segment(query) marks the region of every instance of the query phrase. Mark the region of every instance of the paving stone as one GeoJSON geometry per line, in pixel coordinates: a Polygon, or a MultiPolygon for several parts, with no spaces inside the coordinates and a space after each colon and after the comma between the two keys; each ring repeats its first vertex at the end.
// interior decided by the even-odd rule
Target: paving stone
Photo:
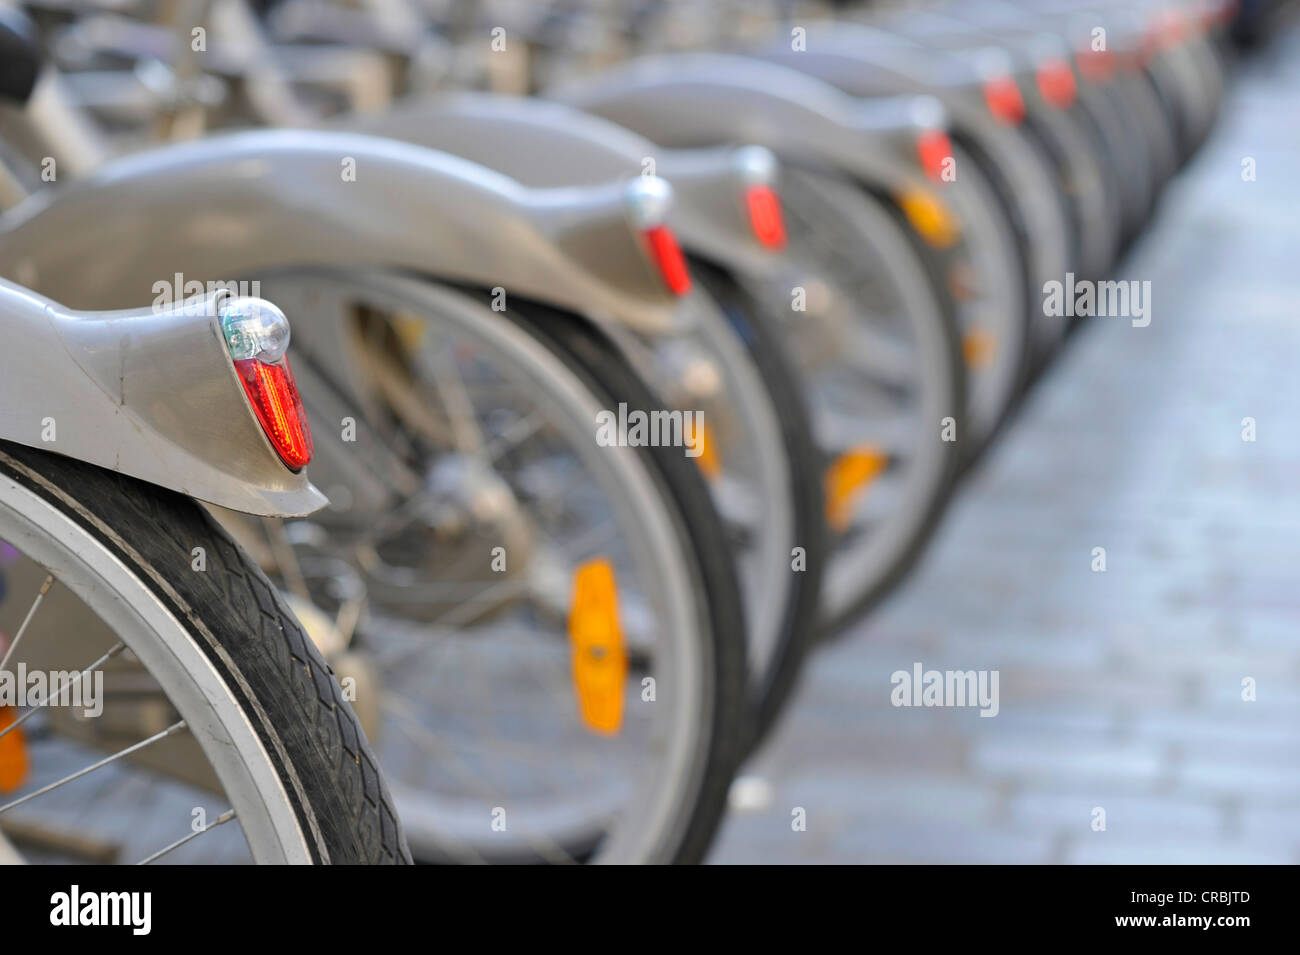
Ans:
{"type": "Polygon", "coordinates": [[[1080,839],[1090,839],[1094,835],[1123,841],[1148,840],[1155,835],[1178,836],[1199,841],[1216,840],[1224,835],[1228,814],[1225,808],[1210,801],[1180,800],[1158,795],[1118,795],[1103,788],[1088,791],[1082,788],[1076,788],[1067,793],[1032,790],[1017,793],[1008,803],[1005,822],[1007,826],[1039,829],[1047,827],[1080,839]],[[1094,810],[1104,809],[1106,829],[1098,834],[1093,831],[1094,810]]]}
{"type": "Polygon", "coordinates": [[[1158,746],[1131,743],[1081,742],[1067,746],[1059,733],[1035,735],[1012,735],[1003,731],[999,736],[977,746],[971,756],[973,770],[983,776],[1024,780],[1076,781],[1081,786],[1093,785],[1112,779],[1126,779],[1156,781],[1167,769],[1166,749],[1158,746]]]}
{"type": "Polygon", "coordinates": [[[1295,851],[1283,845],[1261,842],[1248,845],[1177,838],[1143,843],[1136,843],[1110,838],[1110,833],[1094,833],[1072,844],[1066,851],[1065,861],[1071,864],[1102,865],[1193,865],[1214,866],[1237,865],[1295,865],[1300,859],[1295,851]]]}

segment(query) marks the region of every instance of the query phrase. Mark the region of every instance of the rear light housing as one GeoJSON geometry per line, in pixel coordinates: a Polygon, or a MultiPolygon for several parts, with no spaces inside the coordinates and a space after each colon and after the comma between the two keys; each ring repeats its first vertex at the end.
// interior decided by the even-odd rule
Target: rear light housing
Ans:
{"type": "Polygon", "coordinates": [[[982,81],[984,98],[990,112],[999,123],[1015,126],[1023,122],[1027,114],[1027,108],[1019,86],[1012,72],[1012,62],[1006,51],[996,47],[986,47],[976,52],[975,67],[982,81]]]}
{"type": "Polygon", "coordinates": [[[1217,0],[1217,4],[1211,4],[1215,17],[1216,24],[1221,27],[1229,26],[1237,14],[1241,4],[1241,0],[1217,0]]]}
{"type": "Polygon", "coordinates": [[[736,150],[734,157],[736,168],[744,186],[744,205],[753,234],[760,244],[768,248],[779,249],[784,247],[787,239],[781,203],[776,187],[778,165],[775,155],[768,149],[758,146],[749,146],[736,150]]]}
{"type": "Polygon", "coordinates": [[[1003,74],[986,80],[984,84],[984,94],[986,103],[992,115],[1003,125],[1019,125],[1026,117],[1026,107],[1021,91],[1014,77],[1008,74],[1003,74]]]}
{"type": "Polygon", "coordinates": [[[1186,9],[1172,6],[1162,7],[1156,14],[1155,29],[1162,45],[1167,46],[1178,45],[1186,40],[1194,27],[1194,22],[1186,9]]]}
{"type": "Polygon", "coordinates": [[[1037,67],[1036,74],[1037,85],[1044,100],[1056,108],[1066,109],[1073,105],[1077,97],[1077,84],[1073,69],[1067,60],[1056,56],[1042,61],[1037,67]]]}
{"type": "Polygon", "coordinates": [[[746,188],[745,197],[747,210],[755,237],[765,247],[776,249],[783,248],[786,243],[786,235],[782,210],[779,197],[774,189],[767,185],[754,185],[746,188]]]}
{"type": "Polygon", "coordinates": [[[917,139],[918,158],[924,171],[929,178],[937,182],[942,182],[945,163],[953,157],[953,144],[947,132],[939,127],[922,130],[917,139]]]}
{"type": "Polygon", "coordinates": [[[648,255],[668,290],[674,295],[683,296],[690,291],[692,283],[686,261],[675,235],[666,222],[673,200],[672,187],[664,180],[655,176],[640,176],[627,185],[626,199],[632,221],[644,240],[648,255]]]}
{"type": "Polygon", "coordinates": [[[648,246],[651,258],[669,291],[678,296],[683,296],[690,292],[692,284],[691,277],[683,254],[674,234],[668,226],[660,225],[644,230],[643,234],[648,246]]]}
{"type": "Polygon", "coordinates": [[[1142,38],[1140,56],[1144,63],[1148,62],[1155,56],[1162,51],[1178,45],[1185,40],[1189,31],[1190,24],[1181,10],[1166,6],[1157,9],[1152,15],[1148,22],[1142,38]]]}
{"type": "Polygon", "coordinates": [[[1076,61],[1081,75],[1089,82],[1099,83],[1107,80],[1115,73],[1116,63],[1113,52],[1109,49],[1094,50],[1090,46],[1079,50],[1076,56],[1076,61]]]}
{"type": "Polygon", "coordinates": [[[284,464],[293,471],[300,471],[311,459],[314,447],[305,412],[286,355],[290,337],[289,321],[281,310],[263,299],[246,297],[226,297],[217,305],[217,317],[236,372],[253,411],[266,436],[284,464]]]}

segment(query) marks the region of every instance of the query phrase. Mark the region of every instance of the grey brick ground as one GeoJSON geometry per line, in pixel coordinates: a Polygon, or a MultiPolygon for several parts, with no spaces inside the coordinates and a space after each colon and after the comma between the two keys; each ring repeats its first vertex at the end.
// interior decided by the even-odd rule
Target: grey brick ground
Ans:
{"type": "Polygon", "coordinates": [[[922,567],[888,604],[813,661],[784,725],[745,772],[769,783],[768,797],[733,809],[711,857],[716,862],[1300,863],[1300,559],[1300,258],[1300,38],[1294,33],[1239,72],[1216,135],[1167,193],[1157,218],[1115,277],[1152,281],[1153,321],[1146,329],[1103,318],[1083,330],[964,489],[922,567]],[[964,710],[891,708],[889,674],[918,660],[935,669],[998,668],[1002,712],[990,720],[964,710]],[[1107,573],[1089,571],[1093,546],[1107,548],[1107,573]],[[1256,418],[1257,441],[1241,441],[1241,418],[1256,418]],[[1242,182],[1241,159],[1256,159],[1258,181],[1242,182]],[[807,832],[791,831],[792,808],[807,811],[807,832]],[[1106,809],[1106,831],[1091,829],[1093,807],[1106,809]],[[1245,677],[1256,680],[1257,701],[1241,700],[1245,677]]]}

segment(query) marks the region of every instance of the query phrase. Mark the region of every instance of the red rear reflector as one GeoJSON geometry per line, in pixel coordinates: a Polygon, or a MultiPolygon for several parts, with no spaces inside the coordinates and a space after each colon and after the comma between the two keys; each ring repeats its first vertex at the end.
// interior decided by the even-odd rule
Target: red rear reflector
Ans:
{"type": "Polygon", "coordinates": [[[671,229],[663,224],[645,230],[643,234],[647,241],[652,259],[667,287],[674,295],[686,295],[691,289],[691,277],[683,253],[671,229]]]}
{"type": "Polygon", "coordinates": [[[1140,55],[1145,63],[1161,51],[1180,44],[1186,37],[1189,25],[1184,19],[1181,13],[1171,8],[1162,8],[1156,12],[1148,23],[1142,39],[1140,55]]]}
{"type": "Polygon", "coordinates": [[[1014,78],[1007,74],[987,81],[984,88],[986,102],[992,115],[1000,122],[1009,125],[1017,125],[1025,119],[1026,107],[1020,90],[1014,78]]]}
{"type": "Polygon", "coordinates": [[[1078,53],[1076,60],[1080,72],[1084,78],[1090,82],[1102,82],[1108,79],[1114,73],[1115,63],[1112,51],[1108,49],[1098,50],[1087,48],[1078,53]]]}
{"type": "Polygon", "coordinates": [[[758,184],[747,187],[746,199],[750,220],[755,236],[762,245],[771,248],[779,248],[785,246],[786,236],[780,199],[774,189],[767,185],[758,184]]]}
{"type": "Polygon", "coordinates": [[[1180,43],[1187,39],[1193,25],[1186,11],[1180,9],[1166,8],[1161,19],[1160,29],[1162,42],[1166,45],[1172,46],[1180,43]]]}
{"type": "Polygon", "coordinates": [[[1038,87],[1044,99],[1050,104],[1064,110],[1074,104],[1077,94],[1077,87],[1074,71],[1064,59],[1052,59],[1040,65],[1037,72],[1038,87]]]}
{"type": "Polygon", "coordinates": [[[917,141],[918,154],[923,169],[930,178],[936,181],[943,181],[944,164],[953,157],[953,148],[950,136],[942,129],[929,129],[921,133],[917,141]]]}
{"type": "Polygon", "coordinates": [[[296,471],[304,467],[311,459],[314,447],[305,412],[287,358],[271,365],[256,358],[234,360],[234,365],[258,420],[278,454],[287,466],[296,471]]]}

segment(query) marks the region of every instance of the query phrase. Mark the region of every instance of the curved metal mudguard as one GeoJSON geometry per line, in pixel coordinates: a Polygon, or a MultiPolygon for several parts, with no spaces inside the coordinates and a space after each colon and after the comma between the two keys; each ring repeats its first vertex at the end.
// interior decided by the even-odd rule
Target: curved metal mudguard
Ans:
{"type": "Polygon", "coordinates": [[[727,54],[691,53],[651,56],[547,92],[550,96],[620,124],[663,146],[686,147],[713,146],[725,143],[752,143],[770,148],[784,161],[839,168],[880,189],[924,188],[927,183],[913,156],[917,131],[946,122],[942,107],[929,97],[903,96],[864,102],[797,70],[747,57],[727,54]]]}
{"type": "MultiPolygon", "coordinates": [[[[914,39],[873,26],[841,20],[812,22],[805,29],[804,48],[795,50],[786,38],[775,37],[748,50],[746,54],[767,62],[790,67],[858,96],[894,96],[916,91],[920,87],[934,91],[957,92],[973,83],[971,64],[958,57],[925,46],[914,39]]],[[[978,77],[974,77],[978,93],[978,77]]]]}
{"type": "Polygon", "coordinates": [[[349,130],[391,138],[439,150],[480,163],[527,186],[543,188],[605,182],[641,173],[643,159],[654,158],[653,174],[666,175],[660,168],[659,154],[666,151],[627,129],[563,104],[532,98],[476,92],[439,93],[402,103],[382,113],[355,115],[342,121],[349,130]]]}
{"type": "Polygon", "coordinates": [[[280,461],[248,404],[217,321],[215,302],[222,294],[181,301],[170,307],[113,312],[73,312],[18,286],[0,280],[0,328],[4,328],[5,348],[0,351],[0,438],[104,467],[220,506],[259,515],[290,516],[312,513],[327,501],[309,482],[305,472],[294,473],[280,461]]]}
{"type": "Polygon", "coordinates": [[[940,98],[953,127],[971,131],[991,154],[1005,176],[1027,198],[1017,204],[1018,213],[1033,223],[1037,245],[1031,250],[1036,285],[1064,274],[1069,265],[1065,237],[1069,229],[1064,209],[1052,199],[1054,187],[1032,144],[1000,124],[992,115],[984,99],[982,83],[973,57],[959,57],[917,46],[913,41],[868,26],[840,21],[824,21],[807,27],[805,51],[791,51],[788,40],[776,38],[754,49],[751,54],[780,68],[794,68],[853,97],[895,95],[902,91],[930,91],[940,98]]]}
{"type": "MultiPolygon", "coordinates": [[[[529,187],[546,188],[603,184],[643,174],[657,175],[671,181],[676,198],[668,220],[685,246],[726,261],[760,267],[770,260],[770,252],[757,241],[744,208],[744,190],[755,173],[751,147],[726,147],[706,149],[674,149],[660,146],[618,125],[565,104],[530,98],[473,92],[437,94],[406,103],[383,113],[350,118],[345,122],[350,129],[444,151],[488,167],[529,187]]],[[[779,176],[776,158],[768,153],[770,178],[779,176]]]]}
{"type": "Polygon", "coordinates": [[[794,69],[854,97],[893,97],[922,94],[933,95],[941,101],[950,123],[958,122],[970,128],[992,129],[997,125],[985,103],[982,82],[976,63],[980,55],[977,51],[964,56],[924,46],[914,40],[865,25],[836,20],[809,24],[805,40],[808,48],[795,52],[786,40],[777,39],[755,46],[748,54],[771,65],[794,69]]]}
{"type": "Polygon", "coordinates": [[[504,176],[457,157],[377,137],[338,132],[270,131],[237,134],[153,150],[105,165],[89,177],[52,194],[36,196],[0,219],[0,274],[77,308],[136,307],[153,299],[158,281],[230,282],[287,267],[391,268],[536,297],[602,321],[618,321],[649,332],[673,328],[675,301],[653,269],[632,225],[623,185],[581,190],[531,190],[504,176]]]}

